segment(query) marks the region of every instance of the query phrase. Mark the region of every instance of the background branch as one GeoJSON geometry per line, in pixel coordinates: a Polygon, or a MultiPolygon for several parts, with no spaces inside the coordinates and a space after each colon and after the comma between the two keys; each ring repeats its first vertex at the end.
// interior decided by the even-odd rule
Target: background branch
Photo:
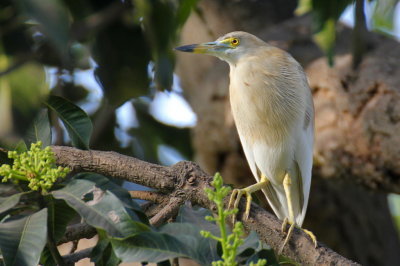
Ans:
{"type": "Polygon", "coordinates": [[[88,239],[94,237],[97,233],[96,229],[89,225],[85,223],[78,223],[80,224],[76,224],[68,226],[63,238],[59,241],[58,241],[57,245],[58,245],[72,241],[77,240],[79,240],[83,238],[87,238],[88,239]]]}
{"type": "Polygon", "coordinates": [[[73,265],[80,260],[85,258],[90,257],[90,255],[92,251],[93,248],[88,248],[71,254],[65,255],[63,257],[64,260],[67,265],[73,265]]]}

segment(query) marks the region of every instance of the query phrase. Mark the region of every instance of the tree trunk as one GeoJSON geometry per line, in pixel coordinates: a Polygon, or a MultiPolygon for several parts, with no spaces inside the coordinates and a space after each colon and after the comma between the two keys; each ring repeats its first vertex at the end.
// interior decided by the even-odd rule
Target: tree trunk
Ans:
{"type": "MultiPolygon", "coordinates": [[[[400,68],[398,64],[400,56],[400,46],[397,42],[371,34],[367,36],[368,51],[356,70],[352,70],[351,43],[351,30],[340,26],[334,68],[329,68],[321,52],[312,41],[310,17],[290,18],[296,1],[236,1],[228,6],[231,1],[202,0],[199,5],[200,11],[191,15],[182,32],[181,43],[186,44],[210,41],[230,31],[244,30],[254,34],[265,40],[290,52],[306,69],[313,92],[316,111],[316,132],[314,174],[309,207],[304,227],[314,232],[318,239],[340,253],[365,265],[400,265],[400,243],[389,212],[385,192],[400,192],[400,154],[399,150],[400,136],[400,68]],[[269,2],[257,7],[257,2],[269,2]]],[[[250,172],[243,154],[230,110],[228,94],[228,65],[214,58],[194,55],[178,54],[177,69],[187,98],[198,117],[198,122],[193,131],[193,144],[195,151],[195,159],[210,175],[219,170],[227,183],[244,186],[255,181],[250,172]]]]}

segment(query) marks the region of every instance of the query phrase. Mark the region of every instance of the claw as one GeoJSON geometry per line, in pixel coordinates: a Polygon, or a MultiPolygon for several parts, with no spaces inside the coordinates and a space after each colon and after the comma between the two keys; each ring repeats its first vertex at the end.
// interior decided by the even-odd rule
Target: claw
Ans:
{"type": "Polygon", "coordinates": [[[296,224],[292,223],[288,230],[287,235],[283,244],[280,249],[278,254],[281,254],[285,246],[288,242],[290,238],[292,233],[295,226],[295,225],[296,224]]]}
{"type": "Polygon", "coordinates": [[[251,205],[252,199],[252,197],[250,193],[247,193],[246,198],[247,199],[246,202],[245,216],[245,220],[247,220],[249,217],[251,205]]]}
{"type": "MultiPolygon", "coordinates": [[[[245,220],[247,220],[249,216],[250,212],[251,205],[252,199],[251,193],[253,193],[261,189],[269,182],[268,179],[263,176],[261,179],[261,181],[255,184],[245,188],[241,189],[234,189],[231,194],[228,206],[228,209],[231,209],[238,208],[240,200],[243,195],[246,195],[246,203],[245,216],[245,220]]],[[[236,219],[236,215],[233,215],[232,223],[234,224],[236,219]]]]}
{"type": "MultiPolygon", "coordinates": [[[[240,201],[241,197],[244,195],[246,195],[246,199],[247,199],[246,203],[245,216],[245,220],[247,220],[249,216],[250,212],[251,203],[252,201],[252,197],[250,193],[246,189],[234,189],[232,192],[229,202],[228,207],[229,209],[233,209],[238,208],[240,201]]],[[[236,220],[236,215],[234,214],[233,213],[232,222],[234,224],[236,220]]]]}
{"type": "Polygon", "coordinates": [[[291,236],[294,227],[296,227],[301,230],[308,235],[311,239],[313,243],[315,248],[317,248],[317,240],[315,235],[310,231],[297,226],[295,224],[288,221],[288,218],[285,218],[282,224],[282,232],[285,232],[286,230],[287,225],[290,224],[290,227],[288,231],[287,230],[287,235],[283,244],[280,249],[278,254],[281,254],[285,246],[288,242],[291,236]]]}
{"type": "Polygon", "coordinates": [[[228,209],[231,209],[232,206],[233,208],[234,200],[235,199],[237,194],[238,194],[239,189],[233,189],[232,193],[231,194],[228,206],[228,209]]]}
{"type": "MultiPolygon", "coordinates": [[[[231,194],[228,206],[228,209],[233,209],[237,208],[238,203],[237,202],[239,198],[239,201],[241,196],[240,189],[234,189],[231,194]]],[[[235,224],[236,220],[236,214],[232,214],[232,224],[235,224]]]]}
{"type": "Polygon", "coordinates": [[[315,235],[310,231],[306,229],[301,229],[310,237],[314,244],[314,247],[317,248],[317,240],[315,235]]]}

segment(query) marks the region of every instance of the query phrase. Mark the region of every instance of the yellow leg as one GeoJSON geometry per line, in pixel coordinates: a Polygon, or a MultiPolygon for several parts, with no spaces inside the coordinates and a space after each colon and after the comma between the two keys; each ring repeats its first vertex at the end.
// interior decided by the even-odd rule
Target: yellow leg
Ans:
{"type": "Polygon", "coordinates": [[[295,225],[294,220],[294,215],[292,201],[291,193],[290,192],[291,180],[288,174],[286,174],[284,178],[283,183],[285,193],[287,201],[289,215],[290,216],[285,218],[282,224],[282,231],[285,231],[288,223],[291,224],[284,242],[280,249],[279,253],[281,253],[284,247],[288,242],[290,238],[295,225]]]}
{"type": "Polygon", "coordinates": [[[284,188],[288,206],[289,216],[288,218],[285,218],[282,224],[282,231],[285,231],[286,228],[288,223],[291,224],[284,242],[281,248],[279,253],[281,253],[284,247],[288,242],[291,236],[294,227],[297,227],[302,230],[307,234],[308,234],[312,241],[313,241],[315,248],[317,247],[317,241],[315,236],[311,231],[304,229],[301,228],[296,225],[294,219],[294,215],[292,202],[291,191],[290,193],[291,180],[290,176],[286,173],[283,183],[284,188]]]}
{"type": "Polygon", "coordinates": [[[314,244],[314,247],[317,248],[317,240],[315,235],[310,231],[306,229],[301,228],[303,231],[304,232],[310,237],[314,244]]]}
{"type": "Polygon", "coordinates": [[[282,232],[286,232],[286,228],[288,224],[288,218],[285,218],[282,224],[281,229],[282,232]]]}
{"type": "Polygon", "coordinates": [[[280,249],[278,254],[281,254],[283,250],[283,249],[288,242],[290,238],[292,233],[295,226],[294,222],[293,224],[292,222],[287,233],[287,235],[283,244],[280,249]]]}
{"type": "MultiPolygon", "coordinates": [[[[229,203],[228,208],[238,208],[239,203],[242,196],[246,194],[246,204],[245,215],[245,219],[248,219],[250,213],[250,209],[252,200],[252,198],[251,194],[259,190],[260,190],[268,184],[268,180],[263,174],[260,181],[260,182],[242,189],[234,189],[232,192],[229,203]]],[[[232,223],[235,223],[236,216],[234,214],[233,216],[232,223]]]]}
{"type": "Polygon", "coordinates": [[[289,217],[288,218],[290,223],[294,223],[294,214],[293,210],[292,199],[290,190],[291,184],[291,179],[287,173],[284,178],[283,183],[284,188],[287,201],[288,209],[289,213],[289,217]]]}

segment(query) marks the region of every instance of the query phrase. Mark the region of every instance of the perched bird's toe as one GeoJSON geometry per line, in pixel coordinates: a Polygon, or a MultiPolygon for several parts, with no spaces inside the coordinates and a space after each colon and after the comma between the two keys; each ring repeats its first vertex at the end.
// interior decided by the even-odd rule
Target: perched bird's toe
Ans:
{"type": "MultiPolygon", "coordinates": [[[[238,208],[240,201],[241,197],[245,195],[246,195],[246,200],[245,219],[247,220],[249,216],[250,212],[251,205],[252,199],[251,193],[248,192],[246,188],[242,189],[234,189],[231,194],[228,206],[229,209],[234,209],[238,208]]],[[[233,225],[235,223],[236,219],[236,214],[233,214],[232,221],[233,225]]]]}
{"type": "MultiPolygon", "coordinates": [[[[293,230],[295,226],[295,225],[293,222],[290,226],[288,232],[287,230],[287,234],[284,242],[280,249],[278,254],[281,254],[284,248],[288,242],[292,234],[293,230]]],[[[285,220],[287,220],[286,218],[285,220]]],[[[286,223],[287,225],[287,222],[286,223]]],[[[286,228],[286,225],[285,226],[286,228]]]]}
{"type": "Polygon", "coordinates": [[[306,229],[302,229],[311,239],[313,243],[315,248],[317,248],[317,240],[315,235],[310,231],[306,229]]]}

